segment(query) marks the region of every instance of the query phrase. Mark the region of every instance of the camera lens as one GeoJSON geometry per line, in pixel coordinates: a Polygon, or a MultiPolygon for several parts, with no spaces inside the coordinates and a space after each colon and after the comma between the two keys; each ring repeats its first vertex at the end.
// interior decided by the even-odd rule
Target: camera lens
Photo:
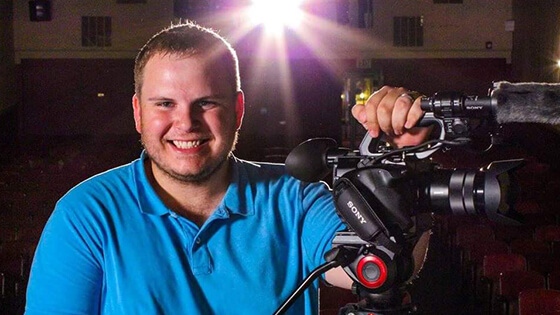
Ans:
{"type": "Polygon", "coordinates": [[[484,205],[484,200],[485,186],[484,173],[476,171],[456,170],[438,170],[429,179],[423,189],[426,195],[424,196],[433,210],[439,210],[450,211],[455,215],[474,215],[479,213],[484,205]]]}
{"type": "Polygon", "coordinates": [[[514,207],[516,194],[518,190],[514,171],[522,164],[521,160],[494,161],[484,170],[448,170],[438,169],[420,176],[418,182],[418,205],[422,208],[438,213],[450,213],[456,215],[484,215],[493,221],[511,224],[517,223],[511,216],[515,215],[514,207]]]}

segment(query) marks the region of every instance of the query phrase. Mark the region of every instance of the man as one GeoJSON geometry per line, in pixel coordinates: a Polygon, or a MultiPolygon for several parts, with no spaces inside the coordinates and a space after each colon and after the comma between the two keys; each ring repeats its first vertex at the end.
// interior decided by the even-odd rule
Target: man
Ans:
{"type": "MultiPolygon", "coordinates": [[[[72,189],[58,203],[44,230],[34,258],[27,295],[26,314],[272,314],[310,272],[323,262],[323,254],[330,249],[333,235],[344,227],[336,214],[328,187],[322,183],[303,183],[285,174],[284,166],[252,163],[238,159],[232,155],[244,113],[244,97],[240,87],[236,54],[228,43],[212,31],[191,23],[168,28],[152,37],[137,55],[135,66],[135,94],[132,99],[135,124],[145,149],[138,160],[93,177],[72,189]]],[[[407,91],[387,87],[378,92],[363,109],[356,109],[357,118],[373,133],[381,131],[400,134],[421,114],[408,98],[401,95],[407,91]]],[[[315,285],[289,309],[289,314],[314,314],[317,310],[317,289],[315,285]]],[[[340,268],[326,274],[327,282],[349,288],[349,279],[340,268]]]]}

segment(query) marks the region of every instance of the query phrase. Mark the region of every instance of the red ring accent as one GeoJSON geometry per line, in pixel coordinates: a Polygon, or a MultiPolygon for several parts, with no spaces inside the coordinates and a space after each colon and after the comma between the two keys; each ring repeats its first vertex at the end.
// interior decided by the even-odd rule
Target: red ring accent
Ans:
{"type": "Polygon", "coordinates": [[[366,256],[358,262],[357,269],[357,276],[359,280],[362,284],[368,288],[373,289],[381,287],[387,279],[387,267],[383,260],[376,256],[366,256]],[[377,265],[380,271],[380,274],[378,279],[374,281],[370,281],[365,278],[363,274],[363,267],[368,263],[373,263],[377,265]]]}

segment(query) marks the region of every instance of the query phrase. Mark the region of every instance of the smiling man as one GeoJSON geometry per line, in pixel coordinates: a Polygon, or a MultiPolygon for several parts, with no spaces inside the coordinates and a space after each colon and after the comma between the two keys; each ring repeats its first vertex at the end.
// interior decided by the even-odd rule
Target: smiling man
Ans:
{"type": "Polygon", "coordinates": [[[146,166],[148,175],[159,194],[166,197],[164,201],[178,213],[201,226],[220,202],[229,184],[228,159],[234,148],[243,115],[244,101],[242,92],[237,86],[235,77],[231,77],[223,64],[215,62],[212,56],[205,56],[198,52],[193,57],[174,53],[160,52],[150,57],[143,68],[137,67],[139,82],[137,91],[133,98],[133,104],[136,127],[147,153],[146,166]]]}
{"type": "MultiPolygon", "coordinates": [[[[287,175],[284,166],[244,161],[232,155],[244,113],[244,98],[240,85],[237,57],[230,45],[213,31],[188,23],[167,28],[150,39],[137,56],[135,66],[135,94],[132,99],[135,124],[145,149],[137,160],[93,177],[75,187],[60,199],[44,230],[34,258],[27,295],[26,314],[272,314],[299,284],[318,266],[324,263],[323,254],[330,249],[333,236],[344,227],[336,213],[330,191],[324,183],[305,183],[287,175]]],[[[317,314],[317,282],[287,311],[291,314],[317,314]]],[[[341,269],[334,269],[326,277],[331,282],[348,288],[350,280],[341,269]]],[[[395,102],[402,90],[386,90],[385,102],[395,102]]],[[[405,120],[408,110],[401,105],[398,114],[405,120]]]]}

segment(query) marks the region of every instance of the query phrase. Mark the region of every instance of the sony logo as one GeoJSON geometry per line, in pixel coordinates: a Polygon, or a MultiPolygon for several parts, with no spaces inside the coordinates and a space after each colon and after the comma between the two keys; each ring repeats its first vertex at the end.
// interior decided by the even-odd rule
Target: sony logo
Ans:
{"type": "Polygon", "coordinates": [[[357,218],[360,222],[360,224],[364,224],[367,223],[365,219],[361,213],[359,211],[352,201],[348,201],[347,204],[348,207],[357,218]]]}
{"type": "Polygon", "coordinates": [[[482,106],[478,106],[479,105],[475,106],[470,106],[466,109],[471,110],[481,110],[485,107],[482,106]]]}

